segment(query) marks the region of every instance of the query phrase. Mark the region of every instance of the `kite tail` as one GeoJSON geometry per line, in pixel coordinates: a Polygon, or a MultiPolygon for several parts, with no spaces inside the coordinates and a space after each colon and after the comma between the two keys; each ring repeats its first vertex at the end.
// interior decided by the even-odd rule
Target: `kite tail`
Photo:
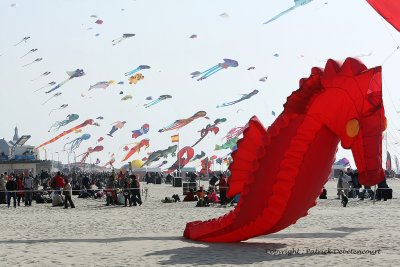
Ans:
{"type": "Polygon", "coordinates": [[[49,93],[59,88],[70,80],[70,78],[66,80],[65,80],[57,85],[53,88],[46,92],[44,93],[49,93]]]}
{"type": "Polygon", "coordinates": [[[217,69],[216,69],[203,75],[200,79],[205,79],[213,74],[214,74],[219,71],[223,69],[221,68],[217,69]]]}
{"type": "Polygon", "coordinates": [[[137,68],[133,70],[125,73],[125,76],[128,76],[133,74],[140,70],[141,69],[137,68]]]}

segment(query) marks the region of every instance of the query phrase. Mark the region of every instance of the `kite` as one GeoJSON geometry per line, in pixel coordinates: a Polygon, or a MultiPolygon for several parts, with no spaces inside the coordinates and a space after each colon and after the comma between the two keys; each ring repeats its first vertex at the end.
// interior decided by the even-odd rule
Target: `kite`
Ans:
{"type": "Polygon", "coordinates": [[[109,165],[113,168],[114,168],[113,164],[114,164],[116,160],[114,159],[116,158],[112,158],[102,167],[107,167],[109,165]]]}
{"type": "Polygon", "coordinates": [[[259,79],[259,81],[264,82],[266,82],[268,78],[269,77],[263,77],[259,79]]]}
{"type": "Polygon", "coordinates": [[[39,49],[31,49],[31,50],[27,52],[27,53],[20,57],[20,59],[21,59],[28,55],[37,51],[39,49]]]}
{"type": "Polygon", "coordinates": [[[94,120],[90,119],[88,119],[82,123],[62,133],[40,145],[35,149],[38,149],[56,141],[66,135],[82,128],[88,125],[92,125],[94,122],[94,120]]]}
{"type": "Polygon", "coordinates": [[[255,68],[253,65],[252,67],[250,67],[246,70],[254,70],[255,68]]]}
{"type": "Polygon", "coordinates": [[[53,111],[63,109],[69,106],[67,105],[69,104],[62,104],[60,107],[53,109],[49,112],[49,117],[53,111]]]}
{"type": "Polygon", "coordinates": [[[99,127],[100,127],[100,124],[96,122],[92,125],[99,127]]]}
{"type": "Polygon", "coordinates": [[[129,100],[133,98],[131,94],[129,94],[127,95],[120,99],[123,101],[129,100]]]}
{"type": "Polygon", "coordinates": [[[174,130],[181,128],[190,123],[196,119],[203,117],[207,119],[210,119],[205,115],[208,114],[204,111],[198,111],[192,116],[186,119],[183,119],[177,120],[173,123],[159,130],[158,132],[163,132],[167,131],[174,130]]]}
{"type": "Polygon", "coordinates": [[[190,162],[191,159],[194,155],[194,151],[192,147],[187,146],[183,148],[177,153],[177,161],[164,172],[167,174],[169,174],[183,167],[190,162]]]}
{"type": "Polygon", "coordinates": [[[122,95],[123,93],[123,91],[120,91],[119,94],[122,95]]]}
{"type": "Polygon", "coordinates": [[[214,150],[218,150],[229,149],[234,150],[235,146],[236,146],[238,139],[238,138],[234,137],[236,138],[232,138],[228,140],[222,145],[216,145],[214,150]]]}
{"type": "Polygon", "coordinates": [[[102,137],[98,138],[97,141],[98,143],[104,140],[104,138],[102,137]]]}
{"type": "Polygon", "coordinates": [[[122,81],[118,82],[119,85],[123,85],[124,83],[124,81],[122,81]]]}
{"type": "Polygon", "coordinates": [[[105,118],[101,116],[100,116],[95,119],[103,120],[105,118]]]}
{"type": "Polygon", "coordinates": [[[96,33],[95,36],[96,37],[100,36],[100,33],[96,33]]]}
{"type": "Polygon", "coordinates": [[[131,34],[125,33],[127,34],[123,34],[123,36],[116,39],[112,40],[112,45],[114,46],[119,43],[128,38],[134,37],[135,35],[136,34],[131,34]]]}
{"type": "Polygon", "coordinates": [[[314,0],[294,0],[295,4],[295,5],[284,11],[275,16],[263,24],[267,24],[275,20],[289,12],[294,10],[301,6],[305,5],[313,1],[314,0]]]}
{"type": "Polygon", "coordinates": [[[223,139],[226,139],[227,141],[234,138],[238,138],[248,126],[247,124],[244,126],[240,127],[236,127],[230,130],[223,139]]]}
{"type": "Polygon", "coordinates": [[[219,16],[222,18],[229,18],[229,15],[228,14],[224,12],[225,13],[220,14],[219,16]]]}
{"type": "Polygon", "coordinates": [[[92,14],[94,15],[89,16],[93,18],[97,18],[97,15],[96,15],[92,14]]]}
{"type": "Polygon", "coordinates": [[[167,159],[166,161],[165,159],[161,164],[157,165],[156,168],[160,168],[164,165],[168,163],[167,159]]]}
{"type": "Polygon", "coordinates": [[[127,121],[118,121],[113,123],[114,124],[112,128],[108,134],[107,135],[111,137],[113,137],[113,135],[111,135],[119,129],[122,129],[124,126],[126,122],[127,121]]]}
{"type": "Polygon", "coordinates": [[[146,149],[148,148],[150,144],[149,143],[150,140],[146,138],[147,139],[143,139],[129,150],[129,151],[125,156],[122,161],[125,161],[131,157],[134,153],[139,152],[142,147],[146,147],[146,149]]]}
{"type": "Polygon", "coordinates": [[[130,71],[125,73],[125,76],[129,76],[141,70],[150,69],[151,67],[147,65],[139,65],[138,67],[130,71]]]}
{"type": "Polygon", "coordinates": [[[63,93],[60,92],[55,93],[52,97],[51,97],[43,103],[41,104],[44,105],[45,104],[52,99],[56,97],[61,95],[63,93]]]}
{"type": "Polygon", "coordinates": [[[136,139],[137,138],[144,134],[147,134],[149,130],[149,124],[145,123],[147,124],[141,125],[143,126],[139,129],[135,130],[132,131],[132,138],[136,139]]]}
{"type": "Polygon", "coordinates": [[[259,91],[257,90],[253,90],[253,91],[247,94],[242,94],[242,97],[240,99],[232,101],[227,103],[223,103],[222,105],[217,106],[217,108],[225,107],[228,106],[233,105],[247,99],[249,99],[253,96],[257,94],[259,91]]]}
{"type": "Polygon", "coordinates": [[[271,113],[274,117],[276,114],[273,110],[271,113]]]}
{"type": "Polygon", "coordinates": [[[99,19],[94,22],[97,24],[103,24],[103,20],[99,19]]]}
{"type": "Polygon", "coordinates": [[[193,147],[197,145],[199,143],[211,132],[212,132],[215,134],[217,134],[219,132],[219,128],[216,126],[219,124],[226,121],[226,118],[220,118],[222,119],[217,119],[215,120],[213,125],[209,124],[206,127],[199,131],[201,136],[199,140],[194,144],[191,146],[193,147]]]}
{"type": "Polygon", "coordinates": [[[57,83],[53,81],[44,86],[34,91],[35,92],[36,92],[47,87],[52,86],[56,84],[57,83]]]}
{"type": "Polygon", "coordinates": [[[367,0],[367,1],[378,13],[398,31],[400,31],[400,20],[399,16],[400,12],[400,5],[398,1],[388,0],[367,0]]]}
{"type": "Polygon", "coordinates": [[[204,222],[196,221],[187,224],[184,236],[193,240],[204,242],[238,242],[262,235],[278,232],[297,222],[300,218],[306,216],[309,209],[316,205],[316,201],[331,171],[339,142],[343,148],[352,150],[359,175],[360,185],[373,186],[385,180],[385,175],[382,165],[382,133],[387,128],[382,97],[382,67],[367,69],[365,65],[353,58],[347,58],[341,66],[333,60],[328,60],[325,69],[312,68],[310,77],[300,80],[298,89],[287,98],[283,111],[267,130],[256,117],[250,119],[249,126],[244,133],[244,138],[238,142],[238,150],[232,153],[233,163],[229,166],[230,173],[227,199],[240,193],[240,200],[235,209],[219,218],[211,219],[204,222]]]}
{"type": "Polygon", "coordinates": [[[40,79],[42,77],[49,76],[47,75],[51,74],[51,72],[47,71],[45,72],[38,77],[34,79],[30,80],[33,81],[40,79]]]}
{"type": "Polygon", "coordinates": [[[30,39],[30,36],[27,36],[25,37],[19,42],[13,45],[16,46],[23,42],[27,42],[28,39],[30,39]]]}
{"type": "Polygon", "coordinates": [[[80,162],[80,163],[84,163],[89,155],[95,152],[99,152],[103,150],[105,148],[102,146],[97,146],[93,148],[91,147],[89,147],[87,151],[85,153],[78,155],[79,156],[77,157],[82,156],[82,158],[80,162]]]}
{"type": "Polygon", "coordinates": [[[153,99],[152,96],[149,96],[144,99],[146,100],[152,100],[153,99]]]}
{"type": "Polygon", "coordinates": [[[275,57],[279,57],[279,54],[275,53],[277,54],[272,55],[275,57]]]}
{"type": "Polygon", "coordinates": [[[189,38],[193,39],[198,37],[197,36],[197,35],[195,34],[191,35],[189,38]]]}
{"type": "Polygon", "coordinates": [[[48,131],[49,132],[54,128],[55,128],[54,132],[55,131],[59,130],[61,127],[66,125],[78,119],[79,117],[79,115],[77,114],[71,114],[67,115],[66,119],[61,121],[58,121],[53,124],[48,131]]]}
{"type": "Polygon", "coordinates": [[[160,102],[163,100],[165,100],[173,97],[170,95],[162,95],[160,96],[156,99],[146,104],[144,104],[144,107],[147,108],[160,102]]]}
{"type": "Polygon", "coordinates": [[[149,156],[146,160],[142,165],[141,168],[151,163],[152,162],[158,161],[161,157],[166,158],[167,158],[170,153],[172,157],[176,155],[177,145],[173,145],[175,146],[170,146],[166,149],[162,150],[158,150],[149,154],[149,156]]]}
{"type": "Polygon", "coordinates": [[[83,69],[77,69],[74,71],[67,71],[67,73],[69,77],[68,79],[63,81],[50,90],[45,93],[49,93],[59,88],[70,80],[74,78],[81,77],[85,75],[85,73],[83,69]]]}
{"type": "Polygon", "coordinates": [[[65,144],[63,150],[66,151],[66,146],[69,145],[71,146],[69,148],[70,152],[71,152],[78,148],[82,142],[82,141],[87,140],[88,140],[92,137],[91,136],[90,134],[83,134],[82,136],[75,139],[65,144]]]}
{"type": "Polygon", "coordinates": [[[39,62],[43,60],[43,58],[36,58],[35,60],[29,63],[22,66],[23,67],[25,67],[35,63],[39,62]]]}
{"type": "Polygon", "coordinates": [[[191,160],[192,161],[194,161],[202,158],[206,155],[204,151],[201,151],[201,153],[194,156],[191,160]]]}
{"type": "Polygon", "coordinates": [[[130,77],[129,80],[129,84],[135,84],[139,81],[144,79],[144,76],[140,73],[139,73],[135,74],[136,75],[130,77]]]}
{"type": "Polygon", "coordinates": [[[224,61],[224,63],[220,63],[202,72],[197,71],[192,73],[191,72],[192,78],[199,77],[201,74],[202,76],[196,80],[199,81],[205,79],[219,71],[223,69],[226,69],[230,67],[236,67],[238,66],[238,62],[234,60],[230,59],[223,59],[224,61]]]}
{"type": "Polygon", "coordinates": [[[109,81],[104,81],[98,82],[95,84],[90,86],[89,91],[95,88],[98,88],[105,89],[110,86],[110,85],[115,83],[114,79],[109,81]]]}

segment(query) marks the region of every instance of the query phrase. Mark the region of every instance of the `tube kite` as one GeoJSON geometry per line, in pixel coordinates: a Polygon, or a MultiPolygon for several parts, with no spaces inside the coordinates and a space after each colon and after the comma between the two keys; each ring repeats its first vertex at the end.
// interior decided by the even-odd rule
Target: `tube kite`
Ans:
{"type": "Polygon", "coordinates": [[[88,119],[82,123],[64,132],[49,140],[35,148],[36,150],[47,145],[52,143],[65,136],[88,125],[92,125],[94,122],[94,120],[90,119],[88,119]]]}
{"type": "Polygon", "coordinates": [[[190,123],[196,119],[203,117],[209,119],[206,116],[207,113],[204,111],[199,111],[192,116],[186,119],[183,119],[177,120],[173,123],[159,130],[159,132],[163,132],[167,131],[174,130],[181,128],[190,123]]]}
{"type": "Polygon", "coordinates": [[[144,107],[147,108],[160,102],[167,99],[172,98],[172,96],[170,95],[162,95],[157,98],[158,99],[153,100],[150,102],[146,104],[144,104],[144,107]]]}
{"type": "Polygon", "coordinates": [[[68,79],[63,81],[50,90],[45,93],[49,93],[55,90],[56,90],[69,81],[74,78],[81,77],[85,75],[85,73],[83,69],[77,69],[74,71],[67,71],[67,73],[69,76],[69,78],[68,79]]]}
{"type": "Polygon", "coordinates": [[[141,70],[150,69],[151,67],[147,65],[139,65],[138,67],[130,71],[125,73],[125,76],[129,76],[141,70]]]}
{"type": "Polygon", "coordinates": [[[240,99],[226,103],[224,103],[221,105],[217,106],[217,108],[224,107],[228,106],[233,105],[247,99],[249,99],[253,96],[257,94],[260,91],[256,90],[253,90],[253,91],[247,94],[242,94],[242,97],[240,99]]]}
{"type": "Polygon", "coordinates": [[[67,115],[66,119],[61,121],[58,121],[53,124],[48,131],[49,132],[54,128],[55,128],[54,131],[56,131],[60,129],[61,127],[66,125],[78,119],[79,117],[79,115],[77,114],[70,114],[68,115],[67,115]]]}
{"type": "Polygon", "coordinates": [[[142,140],[130,149],[129,151],[125,156],[122,161],[125,161],[129,159],[134,153],[139,152],[142,147],[144,147],[148,148],[150,144],[149,143],[150,140],[146,138],[142,140]]]}
{"type": "Polygon", "coordinates": [[[230,67],[236,67],[238,66],[238,62],[236,60],[228,59],[223,59],[224,62],[216,65],[202,72],[197,71],[192,73],[191,72],[192,78],[193,78],[197,77],[201,75],[203,75],[201,77],[196,80],[198,81],[203,80],[214,74],[219,71],[223,69],[226,69],[230,67]]]}
{"type": "Polygon", "coordinates": [[[147,134],[149,130],[149,124],[145,123],[147,124],[143,124],[141,128],[137,130],[133,130],[132,133],[132,138],[136,139],[137,138],[143,135],[143,134],[147,134]]]}

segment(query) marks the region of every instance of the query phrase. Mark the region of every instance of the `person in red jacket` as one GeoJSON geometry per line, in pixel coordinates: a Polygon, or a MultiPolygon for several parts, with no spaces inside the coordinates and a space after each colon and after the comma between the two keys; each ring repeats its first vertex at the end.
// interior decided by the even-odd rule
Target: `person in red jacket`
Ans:
{"type": "Polygon", "coordinates": [[[216,186],[219,186],[220,198],[220,204],[222,205],[226,204],[227,199],[226,198],[226,193],[228,189],[228,185],[226,177],[223,176],[223,174],[220,174],[218,185],[217,183],[216,186]]]}
{"type": "Polygon", "coordinates": [[[22,176],[18,176],[17,179],[16,184],[17,182],[17,188],[18,192],[17,193],[17,203],[19,207],[20,205],[21,197],[23,202],[24,200],[24,187],[22,179],[22,176]]]}
{"type": "Polygon", "coordinates": [[[51,186],[54,190],[58,190],[58,191],[64,187],[64,181],[63,177],[62,177],[60,172],[57,172],[57,174],[53,179],[52,184],[51,182],[51,186]]]}

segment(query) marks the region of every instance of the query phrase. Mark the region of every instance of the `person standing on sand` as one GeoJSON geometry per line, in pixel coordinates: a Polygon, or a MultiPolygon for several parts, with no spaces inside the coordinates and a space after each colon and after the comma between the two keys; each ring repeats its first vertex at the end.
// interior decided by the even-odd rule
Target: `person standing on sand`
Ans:
{"type": "Polygon", "coordinates": [[[17,186],[17,191],[18,189],[17,196],[17,205],[20,206],[21,198],[24,202],[24,188],[22,176],[18,176],[20,177],[17,177],[17,182],[16,180],[17,186]]]}
{"type": "Polygon", "coordinates": [[[141,203],[142,204],[140,192],[140,184],[137,178],[133,173],[130,177],[131,179],[131,186],[130,186],[132,190],[132,197],[133,206],[137,206],[138,203],[140,207],[141,203]]]}
{"type": "Polygon", "coordinates": [[[5,204],[6,202],[5,192],[6,190],[5,184],[6,184],[5,178],[3,174],[1,174],[0,177],[0,204],[5,204]]]}
{"type": "Polygon", "coordinates": [[[10,176],[9,179],[6,184],[6,188],[8,192],[7,193],[7,205],[9,209],[10,205],[11,198],[13,198],[14,209],[15,207],[16,209],[16,195],[17,185],[16,181],[15,181],[13,176],[10,176]]]}
{"type": "Polygon", "coordinates": [[[33,182],[33,178],[30,173],[29,175],[24,176],[24,182],[25,200],[25,206],[31,206],[32,200],[32,199],[33,191],[32,193],[33,188],[34,180],[33,182]]]}
{"type": "Polygon", "coordinates": [[[70,204],[71,208],[75,208],[75,206],[72,200],[72,187],[70,183],[69,182],[68,178],[65,178],[64,181],[63,194],[65,197],[64,205],[64,209],[68,209],[68,201],[70,204]]]}

